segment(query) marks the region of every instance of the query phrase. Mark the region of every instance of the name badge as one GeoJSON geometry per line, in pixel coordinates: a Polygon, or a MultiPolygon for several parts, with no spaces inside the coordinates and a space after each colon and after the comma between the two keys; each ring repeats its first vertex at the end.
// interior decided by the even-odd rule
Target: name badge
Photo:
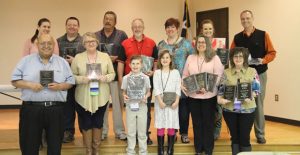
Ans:
{"type": "Polygon", "coordinates": [[[236,100],[238,99],[235,99],[234,104],[234,110],[238,111],[241,110],[241,103],[243,102],[236,100]]]}
{"type": "Polygon", "coordinates": [[[98,96],[99,94],[99,82],[97,81],[94,81],[90,82],[89,86],[90,84],[90,95],[93,96],[98,96]]]}
{"type": "Polygon", "coordinates": [[[139,103],[131,103],[129,104],[131,111],[138,111],[139,109],[139,103]]]}

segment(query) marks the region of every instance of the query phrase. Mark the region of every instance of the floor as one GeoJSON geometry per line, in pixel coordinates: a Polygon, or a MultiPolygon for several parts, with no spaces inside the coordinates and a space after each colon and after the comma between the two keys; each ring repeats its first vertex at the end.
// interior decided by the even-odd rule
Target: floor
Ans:
{"type": "MultiPolygon", "coordinates": [[[[11,155],[16,155],[21,153],[12,153],[15,152],[19,152],[18,133],[19,109],[11,109],[7,110],[1,109],[0,112],[0,150],[0,154],[11,155]]],[[[268,145],[290,145],[295,144],[300,145],[300,127],[283,124],[274,122],[266,121],[266,137],[268,145]]],[[[77,154],[73,152],[78,148],[81,153],[83,150],[83,145],[81,135],[78,129],[78,124],[76,123],[75,141],[67,144],[63,144],[63,146],[65,153],[62,154],[77,154]],[[72,153],[66,153],[70,151],[72,153]]],[[[114,138],[114,134],[112,130],[112,126],[111,124],[109,133],[107,139],[103,141],[101,145],[109,147],[110,146],[126,146],[126,142],[114,138]]],[[[220,138],[216,141],[215,145],[230,145],[229,135],[229,131],[226,125],[223,121],[223,125],[220,138]]],[[[153,126],[154,123],[152,118],[151,125],[151,133],[152,131],[151,137],[154,142],[154,145],[156,145],[156,130],[153,126]]],[[[189,133],[189,137],[193,143],[193,138],[192,123],[190,121],[189,133]]],[[[251,138],[251,143],[258,146],[252,129],[251,138]]],[[[113,122],[112,121],[111,111],[109,114],[109,122],[113,122]]],[[[180,144],[180,140],[176,143],[180,144]]],[[[152,117],[153,115],[153,109],[152,111],[152,117]]],[[[300,147],[299,150],[300,153],[300,147]]]]}

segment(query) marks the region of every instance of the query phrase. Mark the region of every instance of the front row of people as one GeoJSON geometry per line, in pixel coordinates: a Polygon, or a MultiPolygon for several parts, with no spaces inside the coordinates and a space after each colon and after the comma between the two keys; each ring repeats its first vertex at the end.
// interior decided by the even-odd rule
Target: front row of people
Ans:
{"type": "MultiPolygon", "coordinates": [[[[259,79],[255,69],[248,67],[248,51],[244,48],[233,48],[230,53],[231,68],[224,70],[219,57],[213,52],[209,38],[201,35],[196,40],[195,54],[188,56],[181,78],[178,70],[174,69],[173,54],[167,50],[160,51],[157,68],[154,73],[153,80],[153,93],[155,97],[155,126],[157,130],[158,154],[164,155],[164,140],[165,130],[167,130],[168,142],[167,154],[174,154],[175,129],[179,129],[178,107],[181,91],[187,96],[193,120],[194,138],[194,145],[196,154],[204,153],[209,155],[213,154],[214,142],[214,123],[216,106],[217,102],[223,106],[223,114],[230,131],[232,144],[232,155],[244,151],[251,151],[250,134],[254,119],[255,103],[254,97],[259,93],[259,79]],[[218,75],[219,90],[216,86],[212,92],[203,89],[191,94],[187,92],[187,86],[181,83],[183,77],[203,72],[212,73],[218,75]],[[224,98],[224,89],[228,85],[236,85],[240,82],[253,83],[253,98],[247,98],[242,101],[236,99],[230,100],[224,98]],[[167,95],[171,96],[172,103],[167,103],[165,99],[167,95]]],[[[112,62],[108,55],[96,50],[99,43],[94,33],[87,32],[83,37],[83,44],[86,51],[75,56],[70,69],[68,62],[53,53],[55,41],[48,33],[38,37],[37,42],[39,52],[25,57],[20,61],[13,72],[12,83],[15,87],[21,88],[23,104],[20,113],[20,147],[23,155],[38,155],[39,146],[42,130],[45,129],[48,143],[47,155],[59,155],[63,136],[63,104],[66,100],[67,90],[76,83],[75,97],[78,104],[78,112],[79,120],[87,155],[99,155],[99,148],[105,110],[109,99],[109,83],[114,79],[115,74],[112,62]],[[100,64],[102,75],[94,77],[87,76],[88,64],[100,64]],[[45,81],[47,85],[40,85],[41,80],[45,81]],[[54,77],[48,84],[49,75],[54,77]],[[40,76],[46,76],[47,78],[41,79],[40,76]]],[[[126,116],[128,139],[127,154],[135,154],[136,136],[139,144],[139,154],[147,154],[147,137],[146,133],[147,123],[147,99],[150,95],[150,78],[141,72],[143,62],[141,56],[132,56],[129,65],[132,71],[123,78],[122,87],[124,99],[126,103],[126,116]],[[132,81],[142,84],[143,91],[132,91],[129,86],[132,81]],[[131,100],[141,95],[144,97],[139,100],[131,100]],[[138,77],[144,81],[135,80],[138,77]]]]}

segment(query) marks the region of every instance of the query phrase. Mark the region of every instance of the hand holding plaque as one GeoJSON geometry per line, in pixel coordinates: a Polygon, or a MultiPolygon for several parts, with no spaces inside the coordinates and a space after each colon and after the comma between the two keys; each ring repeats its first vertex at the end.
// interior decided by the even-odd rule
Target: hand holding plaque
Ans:
{"type": "Polygon", "coordinates": [[[195,78],[197,83],[196,83],[198,88],[198,92],[199,91],[204,88],[206,91],[207,89],[207,74],[208,73],[205,72],[201,73],[195,74],[195,78]]]}
{"type": "Polygon", "coordinates": [[[221,63],[225,66],[229,64],[229,52],[230,54],[229,49],[222,48],[218,48],[216,53],[219,57],[221,61],[221,63]]]}
{"type": "Polygon", "coordinates": [[[53,83],[54,81],[54,71],[52,70],[41,70],[40,73],[40,83],[43,87],[47,87],[49,83],[53,83]]]}
{"type": "Polygon", "coordinates": [[[154,58],[143,55],[141,56],[142,58],[143,63],[142,72],[144,73],[148,73],[146,72],[152,71],[154,60],[154,58]]]}
{"type": "Polygon", "coordinates": [[[211,92],[215,92],[214,91],[217,86],[217,83],[218,75],[209,73],[207,73],[207,91],[211,92]]]}
{"type": "Polygon", "coordinates": [[[251,54],[250,56],[249,54],[248,60],[248,64],[251,65],[261,65],[262,64],[261,59],[262,58],[252,58],[251,54]]]}
{"type": "Polygon", "coordinates": [[[185,88],[186,88],[188,93],[194,93],[194,92],[198,93],[203,92],[201,93],[208,92],[206,91],[212,92],[215,90],[217,83],[218,75],[210,73],[205,72],[201,72],[203,73],[194,74],[187,77],[183,79],[183,84],[185,88]]]}
{"type": "Polygon", "coordinates": [[[248,99],[252,99],[252,84],[250,83],[238,83],[237,86],[237,96],[236,94],[237,100],[242,101],[243,101],[248,98],[248,99]]]}
{"type": "Polygon", "coordinates": [[[113,48],[114,44],[112,43],[100,43],[99,47],[100,45],[100,50],[104,52],[108,52],[106,53],[109,54],[111,57],[113,50],[113,48]]]}
{"type": "Polygon", "coordinates": [[[75,57],[76,53],[76,48],[68,47],[67,47],[64,49],[63,58],[65,58],[66,60],[67,56],[70,56],[75,57]]]}
{"type": "Polygon", "coordinates": [[[143,100],[145,96],[144,88],[145,84],[145,80],[143,76],[129,76],[127,80],[127,96],[128,96],[130,101],[139,102],[143,100]]]}
{"type": "Polygon", "coordinates": [[[166,105],[167,106],[172,106],[173,102],[174,103],[176,99],[176,93],[174,92],[164,92],[163,95],[163,101],[166,105]]]}
{"type": "Polygon", "coordinates": [[[101,64],[99,63],[92,63],[90,64],[86,64],[86,76],[91,80],[98,80],[99,76],[102,75],[101,64]]]}
{"type": "Polygon", "coordinates": [[[235,97],[236,87],[235,85],[225,85],[224,88],[224,94],[223,95],[224,99],[225,99],[229,100],[233,102],[235,97]]]}
{"type": "Polygon", "coordinates": [[[197,80],[196,82],[195,75],[190,75],[192,76],[189,76],[183,79],[183,85],[187,92],[187,93],[191,94],[189,93],[193,93],[199,90],[198,87],[197,80]]]}

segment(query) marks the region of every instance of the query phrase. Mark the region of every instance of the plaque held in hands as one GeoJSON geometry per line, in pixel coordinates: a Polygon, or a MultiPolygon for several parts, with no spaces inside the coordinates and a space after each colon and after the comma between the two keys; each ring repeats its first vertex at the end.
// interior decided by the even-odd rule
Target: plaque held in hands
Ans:
{"type": "Polygon", "coordinates": [[[76,53],[76,48],[71,47],[67,47],[64,49],[63,58],[67,58],[67,55],[74,57],[75,57],[76,53]]]}
{"type": "Polygon", "coordinates": [[[174,92],[164,92],[163,95],[163,102],[168,106],[173,106],[171,105],[175,102],[176,98],[176,93],[174,92]]]}
{"type": "Polygon", "coordinates": [[[237,96],[236,94],[237,100],[242,101],[243,101],[247,98],[252,99],[252,84],[250,83],[238,83],[237,86],[237,96]]]}
{"type": "Polygon", "coordinates": [[[127,96],[128,96],[130,101],[134,101],[139,102],[144,99],[145,94],[144,89],[145,84],[145,80],[143,76],[129,76],[127,80],[127,96]]]}
{"type": "Polygon", "coordinates": [[[196,80],[195,79],[195,75],[190,75],[192,76],[189,76],[183,79],[183,84],[186,88],[188,93],[193,93],[197,91],[198,91],[198,85],[196,80]]]}
{"type": "Polygon", "coordinates": [[[248,60],[248,64],[251,65],[261,65],[261,63],[259,59],[260,58],[254,58],[250,55],[249,54],[248,60]]]}
{"type": "Polygon", "coordinates": [[[221,63],[225,66],[229,64],[229,49],[222,48],[218,48],[216,53],[219,57],[221,61],[221,63]]]}
{"type": "Polygon", "coordinates": [[[141,56],[142,58],[143,63],[142,72],[145,73],[146,73],[152,70],[154,61],[154,58],[143,55],[141,56]]]}
{"type": "Polygon", "coordinates": [[[49,83],[53,83],[54,81],[54,71],[52,70],[41,70],[40,73],[40,83],[43,87],[47,87],[49,83]]]}
{"type": "Polygon", "coordinates": [[[195,78],[197,82],[198,88],[198,90],[201,90],[203,87],[206,91],[207,89],[207,74],[208,73],[205,72],[201,73],[195,74],[195,78]]]}
{"type": "Polygon", "coordinates": [[[224,96],[223,94],[224,99],[225,99],[229,100],[233,102],[235,97],[236,86],[234,85],[225,85],[224,88],[224,96]]]}
{"type": "Polygon", "coordinates": [[[112,54],[114,44],[112,43],[100,43],[100,50],[105,52],[108,53],[109,56],[113,55],[112,54]]]}
{"type": "Polygon", "coordinates": [[[212,92],[214,92],[215,89],[217,84],[218,75],[209,73],[207,73],[207,91],[212,92]]]}
{"type": "Polygon", "coordinates": [[[101,74],[102,76],[102,72],[101,65],[100,63],[89,63],[91,64],[86,64],[86,75],[89,79],[94,80],[96,80],[101,74]]]}

